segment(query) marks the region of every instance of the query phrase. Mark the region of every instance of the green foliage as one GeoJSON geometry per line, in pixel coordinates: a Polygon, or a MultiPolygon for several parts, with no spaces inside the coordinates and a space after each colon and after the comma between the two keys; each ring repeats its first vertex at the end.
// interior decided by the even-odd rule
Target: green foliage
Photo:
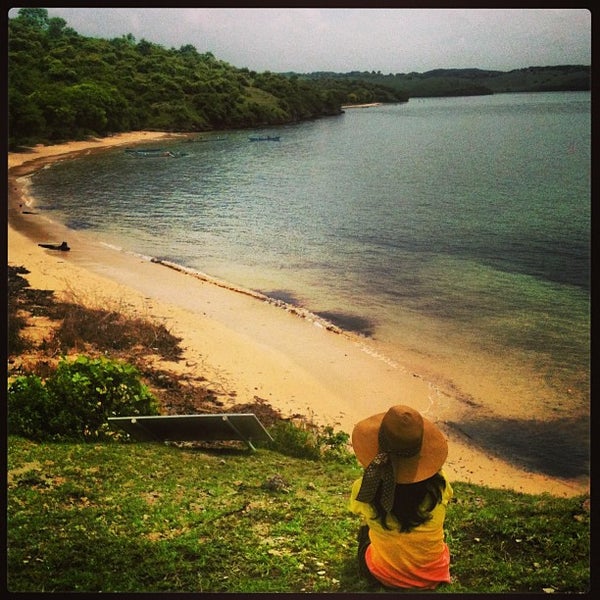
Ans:
{"type": "Polygon", "coordinates": [[[355,459],[353,454],[349,452],[348,447],[349,435],[343,431],[335,432],[331,426],[321,428],[314,426],[306,427],[287,421],[278,421],[269,431],[273,439],[271,447],[285,455],[316,461],[321,459],[352,463],[355,459]]]}
{"type": "Polygon", "coordinates": [[[192,131],[278,124],[339,113],[340,109],[313,84],[289,80],[286,76],[269,73],[263,75],[237,68],[217,59],[211,53],[199,54],[191,44],[177,49],[167,49],[146,40],[136,41],[131,35],[109,40],[79,36],[60,19],[49,19],[45,9],[24,9],[8,22],[9,60],[9,146],[13,148],[42,141],[52,142],[137,129],[192,131]],[[259,106],[254,100],[256,88],[265,94],[259,106]]]}
{"type": "Polygon", "coordinates": [[[44,386],[42,380],[36,375],[19,376],[9,385],[7,402],[8,406],[8,431],[35,440],[40,440],[50,435],[46,430],[52,408],[52,404],[47,390],[44,386]]]}
{"type": "Polygon", "coordinates": [[[350,435],[343,431],[339,431],[335,432],[332,426],[325,426],[316,437],[319,445],[322,449],[322,455],[325,459],[330,460],[347,463],[355,463],[356,459],[353,453],[349,451],[349,445],[350,435]]]}
{"type": "MultiPolygon", "coordinates": [[[[356,536],[360,521],[347,510],[350,487],[362,471],[357,465],[292,458],[267,449],[212,452],[161,444],[39,444],[13,435],[8,439],[7,578],[11,592],[230,593],[340,593],[383,592],[383,588],[371,588],[357,575],[356,536]],[[279,487],[264,485],[275,478],[285,484],[279,487]]],[[[498,594],[587,593],[590,583],[590,514],[588,497],[557,498],[546,495],[529,495],[454,482],[455,500],[448,505],[446,533],[451,555],[452,582],[436,592],[479,595],[498,594]]]]}
{"type": "Polygon", "coordinates": [[[341,113],[341,103],[375,101],[390,102],[405,101],[407,97],[379,83],[343,81],[325,81],[268,72],[261,73],[237,68],[219,60],[210,51],[200,55],[192,45],[167,49],[143,39],[137,42],[131,34],[110,40],[80,36],[61,19],[49,19],[46,9],[23,9],[8,22],[9,108],[9,149],[41,142],[50,142],[138,129],[196,131],[276,125],[341,113]]]}
{"type": "Polygon", "coordinates": [[[154,397],[140,379],[137,369],[129,364],[104,358],[92,359],[82,356],[73,361],[61,360],[55,372],[43,384],[39,377],[32,375],[18,377],[8,387],[8,431],[36,440],[73,441],[85,441],[123,437],[109,428],[107,418],[111,416],[158,414],[158,406],[154,397]]]}
{"type": "Polygon", "coordinates": [[[387,81],[385,83],[380,80],[366,76],[354,76],[354,73],[346,75],[340,74],[317,74],[303,76],[304,81],[314,81],[332,101],[344,104],[362,104],[378,102],[383,103],[406,102],[410,99],[408,93],[399,86],[391,87],[387,81]]]}
{"type": "Polygon", "coordinates": [[[529,67],[506,72],[477,69],[437,69],[421,73],[412,72],[405,74],[400,73],[362,72],[355,71],[347,73],[315,72],[302,76],[307,79],[323,83],[327,89],[345,89],[346,93],[351,93],[355,102],[390,102],[390,90],[393,98],[404,97],[404,102],[413,97],[459,96],[481,95],[506,92],[574,91],[591,90],[591,71],[589,66],[581,65],[563,65],[557,66],[529,67]],[[368,99],[373,90],[377,94],[372,101],[368,99]],[[361,90],[361,85],[369,88],[361,90]],[[346,86],[353,86],[349,91],[346,86]]]}
{"type": "Polygon", "coordinates": [[[314,432],[297,426],[288,421],[281,421],[273,426],[269,431],[273,439],[272,448],[286,455],[313,460],[319,460],[321,452],[317,442],[317,437],[314,432]]]}

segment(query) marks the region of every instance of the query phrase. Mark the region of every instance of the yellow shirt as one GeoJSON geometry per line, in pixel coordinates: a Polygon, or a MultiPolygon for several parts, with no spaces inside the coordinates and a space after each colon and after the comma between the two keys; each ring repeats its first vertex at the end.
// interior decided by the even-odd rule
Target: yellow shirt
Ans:
{"type": "Polygon", "coordinates": [[[444,523],[447,505],[454,492],[450,484],[447,480],[441,503],[432,510],[432,518],[409,532],[398,532],[398,521],[392,515],[388,519],[388,525],[392,529],[386,530],[376,519],[376,512],[370,504],[358,501],[356,498],[362,482],[362,477],[353,483],[349,507],[350,511],[361,516],[369,528],[370,545],[365,556],[366,563],[373,575],[384,584],[392,587],[433,589],[441,582],[450,582],[449,566],[450,562],[449,549],[444,540],[444,523]]]}

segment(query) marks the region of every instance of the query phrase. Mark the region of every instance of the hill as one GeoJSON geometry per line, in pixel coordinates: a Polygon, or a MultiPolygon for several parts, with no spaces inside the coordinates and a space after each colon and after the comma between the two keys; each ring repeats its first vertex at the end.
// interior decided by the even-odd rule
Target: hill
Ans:
{"type": "Polygon", "coordinates": [[[335,87],[297,77],[237,68],[217,58],[210,52],[200,53],[191,45],[168,49],[143,39],[138,41],[130,34],[111,40],[81,36],[59,17],[49,18],[47,9],[23,8],[8,24],[8,47],[9,149],[40,143],[55,143],[62,140],[76,140],[126,131],[151,130],[188,132],[271,126],[342,113],[341,105],[348,102],[395,101],[401,100],[393,89],[382,90],[380,85],[363,82],[358,86],[349,81],[337,82],[335,87]]]}
{"type": "Polygon", "coordinates": [[[591,67],[583,65],[529,67],[505,72],[479,69],[438,69],[420,73],[413,72],[406,74],[383,74],[379,72],[354,72],[344,73],[316,72],[303,75],[307,80],[342,81],[349,80],[384,86],[408,97],[464,96],[516,92],[582,91],[591,89],[591,67]]]}

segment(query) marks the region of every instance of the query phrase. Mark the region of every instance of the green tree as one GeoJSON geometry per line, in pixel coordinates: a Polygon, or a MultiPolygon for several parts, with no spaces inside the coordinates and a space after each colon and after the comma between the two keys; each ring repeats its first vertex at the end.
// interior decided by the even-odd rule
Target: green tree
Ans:
{"type": "Polygon", "coordinates": [[[46,123],[40,106],[35,102],[31,96],[21,94],[18,90],[9,91],[8,111],[9,125],[9,147],[17,144],[16,139],[13,145],[13,128],[19,132],[19,138],[20,142],[35,141],[41,132],[46,130],[46,123]]]}
{"type": "Polygon", "coordinates": [[[49,22],[49,18],[47,9],[41,8],[23,8],[19,10],[17,18],[21,20],[24,24],[40,29],[47,29],[49,22]]]}
{"type": "Polygon", "coordinates": [[[338,95],[323,92],[322,85],[296,77],[238,69],[216,58],[212,52],[199,53],[190,43],[170,50],[144,39],[137,42],[131,34],[109,40],[80,36],[61,18],[49,18],[46,9],[22,9],[15,18],[9,19],[9,106],[10,148],[39,141],[55,141],[141,128],[192,131],[285,123],[340,112],[338,95]]]}

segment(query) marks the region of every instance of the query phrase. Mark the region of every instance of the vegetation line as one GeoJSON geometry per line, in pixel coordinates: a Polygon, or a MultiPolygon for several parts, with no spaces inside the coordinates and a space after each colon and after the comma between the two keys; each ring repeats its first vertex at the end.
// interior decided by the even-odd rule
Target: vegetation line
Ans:
{"type": "Polygon", "coordinates": [[[263,128],[341,114],[343,105],[365,105],[406,102],[417,97],[463,96],[511,92],[535,92],[591,89],[591,68],[584,65],[532,67],[506,72],[472,69],[440,69],[423,73],[350,72],[346,73],[316,72],[307,74],[259,72],[233,66],[207,52],[200,53],[190,44],[168,49],[144,39],[137,41],[131,33],[114,39],[91,38],[79,34],[60,17],[49,17],[46,8],[21,8],[8,22],[8,85],[9,151],[41,143],[48,144],[128,131],[152,130],[190,133],[231,129],[263,128]]]}

